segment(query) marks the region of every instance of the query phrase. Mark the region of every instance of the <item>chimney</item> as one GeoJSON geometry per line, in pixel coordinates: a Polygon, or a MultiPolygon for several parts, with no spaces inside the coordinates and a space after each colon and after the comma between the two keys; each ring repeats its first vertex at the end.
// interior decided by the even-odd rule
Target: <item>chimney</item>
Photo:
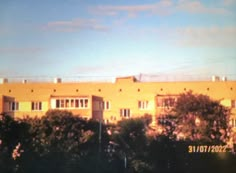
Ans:
{"type": "Polygon", "coordinates": [[[0,84],[8,83],[8,79],[4,78],[0,78],[0,84]]]}
{"type": "Polygon", "coordinates": [[[222,79],[222,81],[227,81],[227,77],[225,76],[223,76],[222,79]]]}
{"type": "Polygon", "coordinates": [[[26,78],[25,80],[24,78],[22,81],[23,84],[26,84],[27,82],[26,78]]]}
{"type": "Polygon", "coordinates": [[[212,82],[219,81],[220,80],[219,76],[217,76],[213,75],[212,78],[212,82]]]}
{"type": "Polygon", "coordinates": [[[61,78],[54,78],[54,83],[56,84],[57,83],[61,83],[62,82],[61,78]]]}

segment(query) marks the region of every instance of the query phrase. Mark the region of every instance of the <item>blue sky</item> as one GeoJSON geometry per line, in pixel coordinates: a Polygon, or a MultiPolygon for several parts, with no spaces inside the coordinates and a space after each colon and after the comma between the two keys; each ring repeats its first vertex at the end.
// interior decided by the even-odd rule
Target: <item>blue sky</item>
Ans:
{"type": "Polygon", "coordinates": [[[121,0],[117,1],[107,0],[43,0],[39,1],[25,0],[1,0],[0,5],[0,76],[116,76],[135,75],[140,74],[175,75],[206,76],[217,75],[221,76],[226,75],[230,79],[236,79],[236,0],[230,0],[147,0],[143,1],[137,0],[121,0]]]}

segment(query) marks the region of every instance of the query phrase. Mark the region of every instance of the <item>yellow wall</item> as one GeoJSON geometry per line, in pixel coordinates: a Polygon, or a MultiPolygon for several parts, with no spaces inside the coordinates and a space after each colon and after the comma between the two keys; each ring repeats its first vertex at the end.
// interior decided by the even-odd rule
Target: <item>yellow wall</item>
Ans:
{"type": "Polygon", "coordinates": [[[31,110],[31,101],[22,101],[18,100],[19,102],[19,110],[14,112],[14,116],[17,118],[19,118],[27,116],[36,117],[40,117],[44,115],[45,113],[49,108],[49,106],[48,101],[42,101],[42,110],[31,110]]]}
{"type": "Polygon", "coordinates": [[[0,113],[4,112],[3,111],[3,97],[4,96],[0,95],[0,113]]]}
{"type": "Polygon", "coordinates": [[[225,100],[221,100],[220,103],[225,106],[227,107],[231,107],[231,99],[223,99],[225,100]]]}
{"type": "MultiPolygon", "coordinates": [[[[120,108],[129,108],[133,117],[140,116],[146,113],[154,115],[159,111],[156,105],[156,95],[174,95],[191,90],[195,93],[199,93],[207,95],[213,99],[220,100],[223,105],[230,107],[231,105],[231,100],[236,100],[236,81],[218,81],[214,82],[210,81],[182,82],[135,82],[134,77],[129,77],[117,79],[115,83],[101,83],[97,82],[77,83],[24,83],[26,84],[18,83],[8,83],[0,84],[0,96],[4,95],[5,96],[13,97],[20,102],[20,110],[15,112],[16,117],[28,114],[30,115],[39,116],[43,115],[50,107],[50,97],[83,96],[93,96],[100,97],[102,101],[110,101],[110,110],[103,110],[103,118],[111,122],[121,120],[120,113],[120,108]],[[31,101],[43,101],[43,110],[37,112],[31,111],[31,101]],[[145,110],[138,109],[138,101],[148,101],[149,108],[145,110]],[[115,121],[110,119],[115,116],[116,117],[115,121]]],[[[73,113],[83,115],[90,117],[92,116],[92,109],[72,110],[73,113]]],[[[92,100],[90,100],[90,104],[92,104],[92,100]]]]}

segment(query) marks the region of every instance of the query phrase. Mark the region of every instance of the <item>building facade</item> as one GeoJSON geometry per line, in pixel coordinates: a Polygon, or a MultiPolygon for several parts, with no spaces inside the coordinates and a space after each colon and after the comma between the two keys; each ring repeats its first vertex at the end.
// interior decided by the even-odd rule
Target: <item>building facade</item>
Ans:
{"type": "Polygon", "coordinates": [[[67,110],[86,119],[101,119],[107,123],[115,123],[122,119],[142,116],[145,114],[151,114],[154,125],[158,117],[168,112],[175,102],[179,94],[191,90],[195,93],[207,95],[214,100],[219,100],[223,106],[230,107],[232,113],[230,123],[236,128],[236,81],[219,80],[205,81],[177,82],[138,82],[134,76],[128,77],[116,78],[116,82],[80,82],[78,83],[62,82],[61,79],[57,79],[53,82],[46,82],[42,83],[36,82],[28,82],[24,80],[22,83],[7,82],[7,79],[1,79],[0,84],[0,113],[6,113],[20,119],[25,116],[38,117],[44,116],[47,110],[54,109],[67,110]]]}

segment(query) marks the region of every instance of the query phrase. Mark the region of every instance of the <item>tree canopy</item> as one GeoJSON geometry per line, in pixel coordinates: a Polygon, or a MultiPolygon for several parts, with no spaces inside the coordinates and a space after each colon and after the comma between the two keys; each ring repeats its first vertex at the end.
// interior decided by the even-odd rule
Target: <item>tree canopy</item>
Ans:
{"type": "Polygon", "coordinates": [[[167,125],[168,129],[172,129],[171,134],[176,137],[174,138],[181,139],[179,138],[193,141],[201,141],[217,143],[225,143],[228,139],[230,130],[228,124],[229,122],[230,110],[225,107],[217,100],[213,100],[205,95],[199,94],[195,94],[191,91],[184,93],[180,94],[175,105],[172,110],[171,114],[166,115],[167,121],[171,122],[167,125]]]}
{"type": "Polygon", "coordinates": [[[125,172],[128,173],[181,172],[186,172],[197,173],[203,170],[210,172],[227,172],[232,173],[236,172],[235,161],[235,156],[231,153],[188,153],[188,146],[193,144],[200,145],[203,143],[211,145],[223,144],[228,134],[228,123],[229,111],[217,101],[211,99],[206,96],[187,92],[180,95],[178,100],[172,111],[167,114],[163,125],[167,133],[161,134],[154,136],[149,136],[150,129],[149,125],[150,121],[150,116],[145,116],[141,118],[126,119],[121,121],[116,125],[107,125],[97,121],[85,120],[67,111],[59,110],[50,110],[41,118],[26,118],[22,120],[18,120],[6,115],[0,115],[0,172],[19,173],[29,173],[33,172],[38,173],[42,172],[73,173],[79,172],[84,173],[121,173],[125,172]]]}

